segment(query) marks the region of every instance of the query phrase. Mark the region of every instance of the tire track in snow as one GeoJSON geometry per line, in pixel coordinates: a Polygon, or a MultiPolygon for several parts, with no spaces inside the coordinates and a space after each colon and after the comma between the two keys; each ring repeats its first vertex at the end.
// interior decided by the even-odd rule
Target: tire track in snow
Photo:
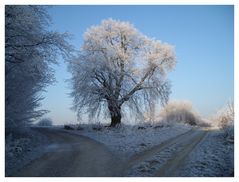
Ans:
{"type": "Polygon", "coordinates": [[[182,143],[183,147],[180,151],[178,151],[176,155],[175,155],[170,159],[167,162],[156,174],[155,176],[158,176],[163,177],[161,176],[168,177],[176,177],[177,175],[177,171],[182,167],[184,159],[188,156],[188,155],[204,137],[205,136],[207,132],[205,131],[201,131],[191,138],[189,138],[185,141],[182,143]]]}
{"type": "Polygon", "coordinates": [[[192,129],[192,130],[168,140],[159,145],[156,146],[133,157],[129,162],[126,167],[125,172],[126,176],[176,176],[177,167],[178,169],[182,163],[187,156],[201,140],[205,135],[208,131],[196,129],[192,129]]]}

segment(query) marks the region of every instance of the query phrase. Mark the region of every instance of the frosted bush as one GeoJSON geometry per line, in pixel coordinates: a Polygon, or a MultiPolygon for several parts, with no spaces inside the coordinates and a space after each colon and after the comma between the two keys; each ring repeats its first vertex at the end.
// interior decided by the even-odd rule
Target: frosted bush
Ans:
{"type": "Polygon", "coordinates": [[[233,141],[234,139],[234,103],[232,102],[228,102],[227,105],[222,108],[214,115],[210,118],[210,120],[213,124],[213,125],[222,129],[225,133],[225,138],[228,140],[233,141]]]}
{"type": "Polygon", "coordinates": [[[213,126],[217,126],[223,129],[224,129],[229,126],[234,125],[234,103],[232,102],[227,102],[229,103],[218,111],[217,112],[217,113],[210,118],[211,122],[215,125],[213,126]]]}
{"type": "Polygon", "coordinates": [[[162,109],[159,115],[160,121],[163,122],[171,123],[172,122],[177,122],[186,123],[192,125],[198,125],[202,124],[202,120],[198,114],[193,110],[192,105],[190,102],[186,101],[171,101],[163,108],[162,109]]]}

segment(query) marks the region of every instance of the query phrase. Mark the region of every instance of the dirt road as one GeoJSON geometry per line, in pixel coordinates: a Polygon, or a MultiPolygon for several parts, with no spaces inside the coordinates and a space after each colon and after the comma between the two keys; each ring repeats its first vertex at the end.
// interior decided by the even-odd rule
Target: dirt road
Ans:
{"type": "Polygon", "coordinates": [[[184,161],[190,152],[192,152],[196,145],[203,139],[207,132],[206,130],[194,129],[187,132],[176,137],[166,141],[161,144],[139,154],[131,158],[128,164],[124,173],[127,176],[133,176],[137,175],[144,176],[148,176],[169,177],[178,176],[177,173],[182,166],[184,165],[184,161]]]}
{"type": "Polygon", "coordinates": [[[39,158],[35,160],[25,167],[19,171],[13,176],[31,177],[35,176],[48,177],[63,177],[75,177],[79,176],[83,177],[85,176],[89,177],[106,176],[118,176],[118,172],[120,167],[120,162],[114,158],[110,151],[102,144],[91,139],[86,137],[65,132],[61,130],[49,129],[38,129],[43,133],[52,141],[52,144],[47,147],[47,151],[44,155],[39,158]]]}
{"type": "Polygon", "coordinates": [[[46,153],[23,168],[12,176],[23,176],[28,177],[32,176],[51,177],[81,177],[117,176],[177,176],[178,170],[182,167],[187,156],[203,138],[206,135],[207,131],[198,129],[194,129],[166,141],[161,144],[132,157],[127,161],[122,162],[117,156],[113,156],[111,152],[103,144],[86,137],[61,130],[53,129],[38,129],[51,140],[51,144],[45,149],[46,153]],[[144,169],[146,165],[148,169],[144,169]]]}

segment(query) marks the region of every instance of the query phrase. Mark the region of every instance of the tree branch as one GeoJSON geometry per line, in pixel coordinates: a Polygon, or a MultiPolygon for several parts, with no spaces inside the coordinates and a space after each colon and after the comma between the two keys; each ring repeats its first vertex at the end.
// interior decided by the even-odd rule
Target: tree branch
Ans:
{"type": "Polygon", "coordinates": [[[152,75],[156,68],[156,66],[154,66],[151,70],[150,68],[148,72],[146,72],[146,73],[141,79],[139,83],[137,83],[133,89],[120,100],[120,105],[121,105],[126,101],[128,101],[131,96],[137,91],[142,89],[142,87],[141,87],[146,79],[151,75],[152,75]]]}

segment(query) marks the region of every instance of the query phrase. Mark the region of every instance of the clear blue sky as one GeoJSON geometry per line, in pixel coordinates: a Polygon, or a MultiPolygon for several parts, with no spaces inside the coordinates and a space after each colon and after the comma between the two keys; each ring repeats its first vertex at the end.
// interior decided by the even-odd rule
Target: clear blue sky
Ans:
{"type": "MultiPolygon", "coordinates": [[[[49,9],[49,12],[52,17],[53,23],[53,29],[62,32],[67,31],[73,35],[72,43],[78,50],[82,44],[83,34],[88,27],[99,24],[103,19],[111,18],[131,22],[140,31],[147,36],[155,38],[173,45],[176,47],[177,63],[175,70],[169,74],[172,85],[172,91],[171,100],[188,100],[192,102],[196,110],[204,116],[208,116],[224,105],[229,99],[233,99],[234,95],[233,73],[234,65],[234,28],[233,24],[234,20],[234,11],[233,6],[172,6],[102,6],[55,6],[49,9]]],[[[42,106],[42,108],[52,111],[48,114],[57,124],[76,121],[75,113],[70,110],[72,99],[67,95],[70,91],[69,87],[65,80],[71,77],[67,71],[65,63],[60,59],[60,66],[53,67],[56,69],[56,78],[58,82],[53,86],[48,86],[42,106]]]]}

